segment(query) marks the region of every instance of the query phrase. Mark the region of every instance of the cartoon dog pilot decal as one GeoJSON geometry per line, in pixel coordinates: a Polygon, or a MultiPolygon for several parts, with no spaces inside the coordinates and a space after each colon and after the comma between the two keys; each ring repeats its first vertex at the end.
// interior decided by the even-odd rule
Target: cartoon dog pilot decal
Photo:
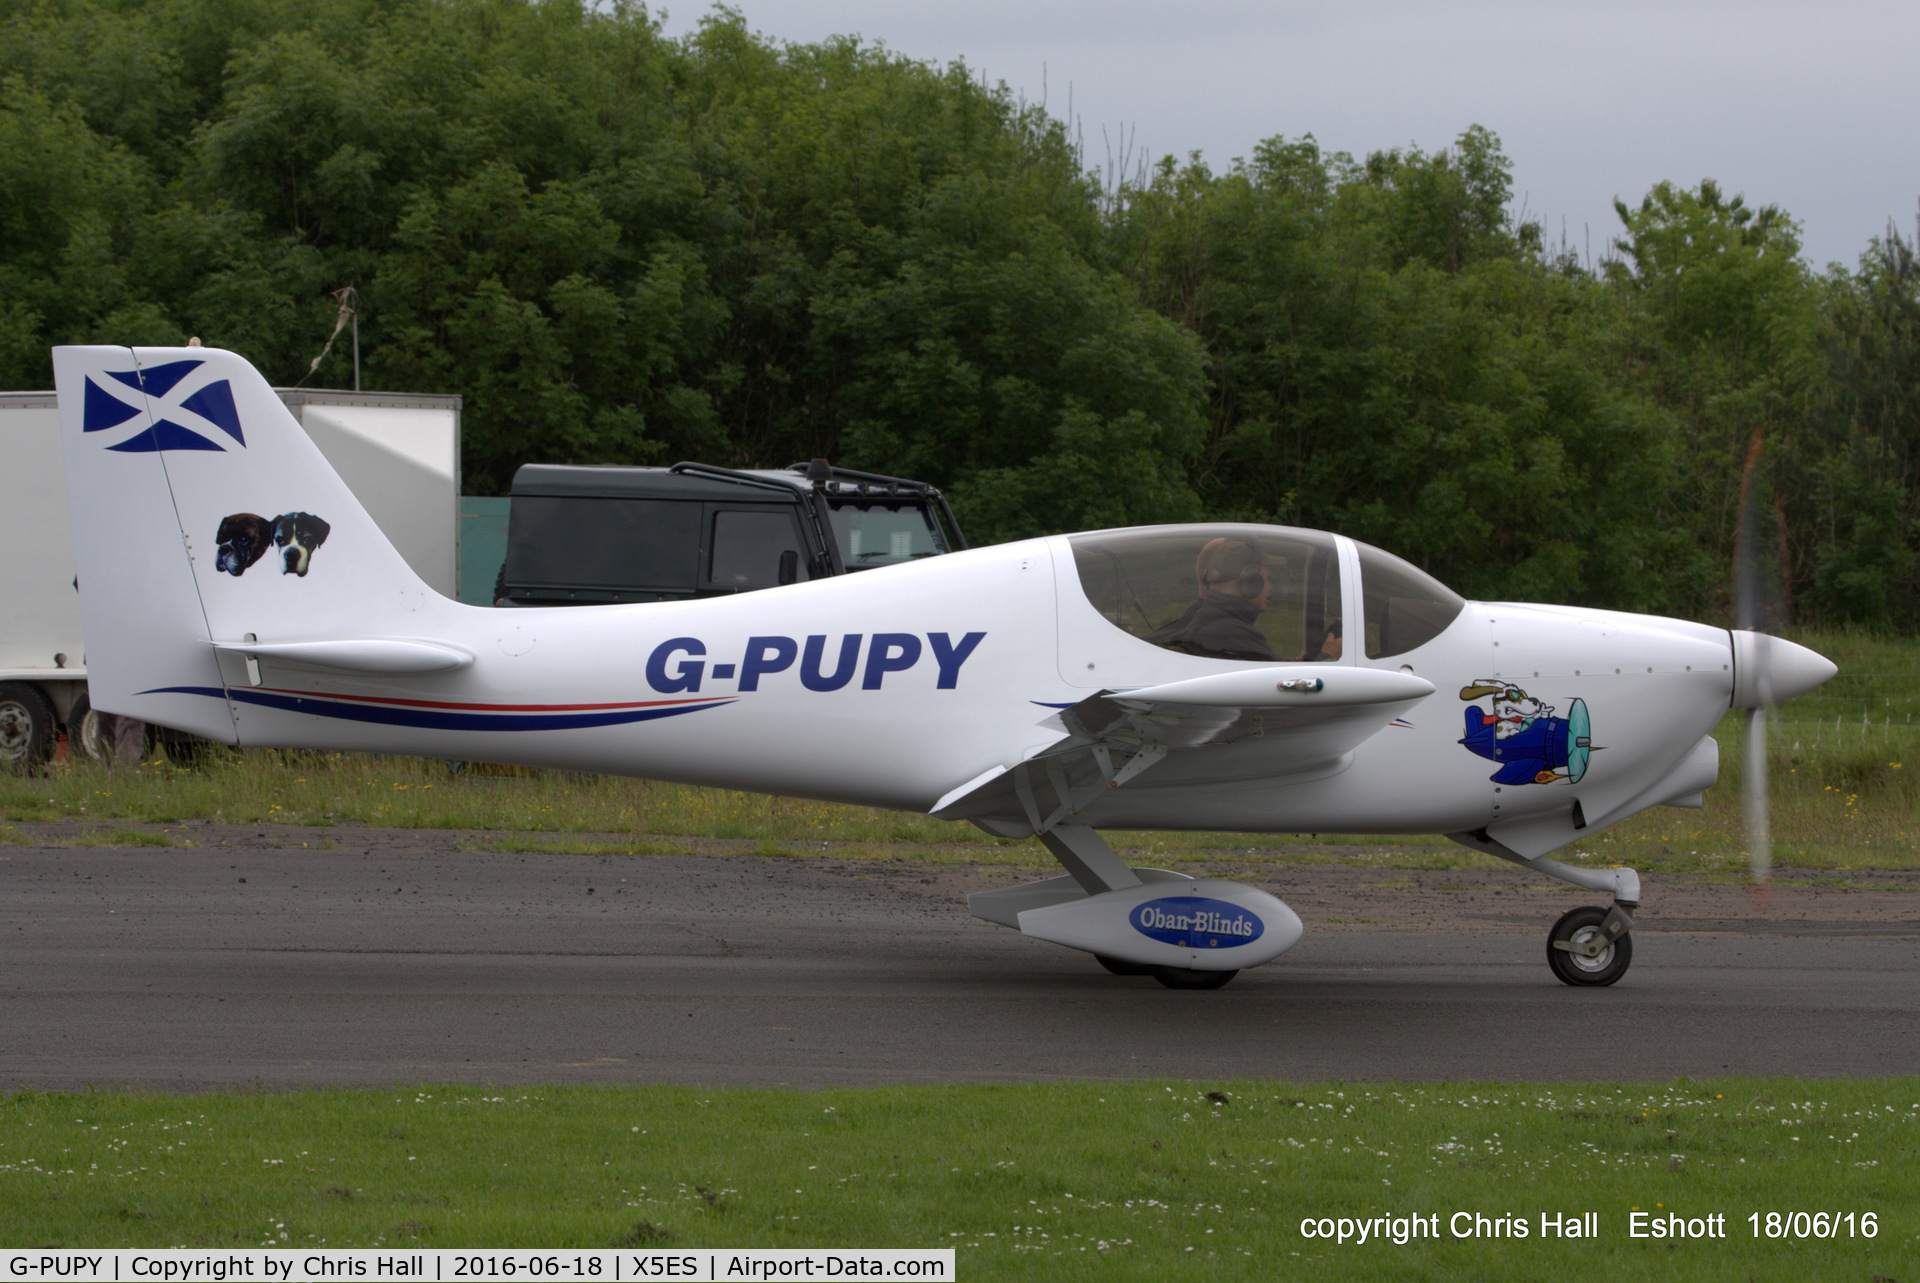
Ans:
{"type": "Polygon", "coordinates": [[[251,513],[236,513],[223,518],[217,530],[216,570],[238,577],[272,550],[277,551],[282,573],[304,577],[308,572],[313,554],[325,541],[330,531],[330,523],[310,513],[295,511],[270,519],[251,513]]]}
{"type": "Polygon", "coordinates": [[[1579,781],[1586,771],[1592,750],[1589,717],[1584,700],[1572,699],[1566,718],[1555,717],[1553,707],[1542,703],[1525,691],[1497,680],[1483,679],[1461,689],[1460,698],[1475,702],[1465,710],[1465,734],[1460,742],[1474,753],[1501,765],[1489,779],[1501,785],[1579,781]],[[1490,710],[1477,702],[1490,697],[1490,710]]]}

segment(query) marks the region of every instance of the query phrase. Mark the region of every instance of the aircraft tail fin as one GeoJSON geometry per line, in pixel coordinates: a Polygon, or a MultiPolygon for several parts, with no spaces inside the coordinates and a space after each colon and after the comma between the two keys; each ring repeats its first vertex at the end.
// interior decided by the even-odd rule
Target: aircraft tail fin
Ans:
{"type": "Polygon", "coordinates": [[[96,707],[235,743],[239,738],[232,701],[206,698],[246,679],[247,663],[239,644],[323,645],[431,635],[433,619],[456,606],[422,583],[258,372],[241,356],[217,349],[68,346],[53,351],[91,697],[96,707]]]}

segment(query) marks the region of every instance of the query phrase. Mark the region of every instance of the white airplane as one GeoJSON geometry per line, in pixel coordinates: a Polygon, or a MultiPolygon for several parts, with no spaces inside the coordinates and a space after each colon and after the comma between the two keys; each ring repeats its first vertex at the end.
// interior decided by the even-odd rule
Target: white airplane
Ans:
{"type": "Polygon", "coordinates": [[[1837,671],[1823,656],[1781,639],[1665,618],[1553,606],[1468,602],[1402,559],[1335,534],[1257,525],[1157,526],[1038,538],[734,596],[600,608],[474,609],[436,594],[414,575],[256,371],[240,356],[215,349],[76,346],[53,349],[93,705],[231,744],[415,754],[600,772],[931,813],[1008,837],[1036,836],[1067,870],[1062,876],[970,896],[972,914],[1178,988],[1211,988],[1286,951],[1302,935],[1300,919],[1273,895],[1240,883],[1127,866],[1099,835],[1102,828],[1435,834],[1614,898],[1564,915],[1549,933],[1548,961],[1567,984],[1609,985],[1627,970],[1640,881],[1632,869],[1568,866],[1549,854],[1653,805],[1696,806],[1719,772],[1713,729],[1729,708],[1758,708],[1813,688],[1837,671]]]}

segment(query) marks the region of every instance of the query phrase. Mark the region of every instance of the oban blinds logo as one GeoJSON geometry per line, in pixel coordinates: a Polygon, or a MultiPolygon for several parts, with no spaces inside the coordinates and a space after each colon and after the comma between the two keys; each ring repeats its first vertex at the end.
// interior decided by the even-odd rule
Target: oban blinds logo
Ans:
{"type": "Polygon", "coordinates": [[[1264,924],[1258,916],[1232,903],[1207,897],[1185,896],[1157,899],[1137,906],[1129,913],[1129,923],[1140,933],[1158,941],[1182,947],[1199,949],[1228,948],[1251,943],[1264,933],[1264,924]]]}
{"type": "MultiPolygon", "coordinates": [[[[223,452],[227,447],[213,437],[216,430],[244,448],[245,440],[229,382],[223,379],[195,388],[183,396],[178,394],[190,374],[206,362],[199,360],[187,360],[131,371],[104,371],[104,376],[153,401],[153,424],[105,448],[126,453],[184,450],[223,452]]],[[[123,394],[88,377],[84,380],[83,431],[89,434],[120,428],[146,414],[146,405],[123,399],[123,394]]]]}

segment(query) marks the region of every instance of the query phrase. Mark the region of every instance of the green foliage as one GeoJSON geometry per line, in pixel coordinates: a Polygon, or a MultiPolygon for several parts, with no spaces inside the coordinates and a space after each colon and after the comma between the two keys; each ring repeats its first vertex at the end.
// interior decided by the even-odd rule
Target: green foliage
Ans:
{"type": "Polygon", "coordinates": [[[1863,255],[1857,276],[1828,278],[1821,337],[1831,379],[1812,419],[1814,432],[1800,445],[1807,484],[1799,491],[1791,527],[1811,533],[1801,546],[1801,608],[1818,617],[1912,627],[1920,620],[1920,458],[1920,268],[1916,268],[1914,244],[1892,229],[1863,255]]]}
{"type": "Polygon", "coordinates": [[[1166,162],[1120,216],[1120,233],[1144,296],[1206,338],[1213,381],[1210,433],[1200,464],[1201,493],[1211,509],[1240,516],[1339,529],[1401,552],[1473,595],[1662,606],[1658,588],[1675,544],[1657,520],[1672,490],[1677,441],[1666,415],[1611,385],[1594,361],[1593,335],[1608,323],[1608,307],[1590,280],[1546,269],[1531,250],[1536,229],[1507,222],[1507,162],[1486,130],[1471,129],[1447,153],[1379,153],[1362,162],[1321,152],[1311,139],[1270,141],[1226,175],[1166,162]]]}
{"type": "MultiPolygon", "coordinates": [[[[46,385],[46,344],[78,340],[177,342],[189,334],[243,351],[276,382],[298,381],[331,327],[325,293],[348,283],[360,290],[366,375],[375,387],[460,391],[467,399],[465,480],[473,491],[503,490],[520,462],[650,461],[682,456],[759,465],[818,454],[927,476],[971,496],[978,535],[996,539],[1074,524],[1160,520],[1198,514],[1181,463],[1200,438],[1201,356],[1191,337],[1145,308],[1098,254],[1106,230],[1061,126],[956,68],[942,71],[848,40],[782,48],[750,33],[740,15],[720,10],[686,41],[666,41],[644,8],[493,0],[415,0],[383,8],[347,0],[302,6],[187,0],[121,22],[121,5],[0,7],[6,79],[0,105],[0,375],[12,386],[46,385]]],[[[335,385],[350,378],[341,344],[312,377],[335,385]]]]}
{"type": "Polygon", "coordinates": [[[0,385],[47,386],[50,343],[203,341],[240,350],[277,383],[346,384],[348,344],[308,370],[334,324],[329,292],[355,285],[368,386],[464,394],[467,489],[500,493],[522,462],[710,462],[772,466],[815,455],[942,484],[979,542],[1102,525],[1224,517],[1329,526],[1401,553],[1477,597],[1541,598],[1723,618],[1743,488],[1755,485],[1792,604],[1807,622],[1919,628],[1920,281],[1909,244],[1890,230],[1854,271],[1809,272],[1788,215],[1701,184],[1660,183],[1636,206],[1620,203],[1621,234],[1599,263],[1585,263],[1512,214],[1510,164],[1494,134],[1474,125],[1443,149],[1329,155],[1310,138],[1272,138],[1225,172],[1168,158],[1144,182],[1103,188],[1058,122],[955,65],[919,64],[850,38],[787,46],[755,34],[742,13],[721,7],[682,40],[629,0],[312,0],[0,0],[0,385]]]}

